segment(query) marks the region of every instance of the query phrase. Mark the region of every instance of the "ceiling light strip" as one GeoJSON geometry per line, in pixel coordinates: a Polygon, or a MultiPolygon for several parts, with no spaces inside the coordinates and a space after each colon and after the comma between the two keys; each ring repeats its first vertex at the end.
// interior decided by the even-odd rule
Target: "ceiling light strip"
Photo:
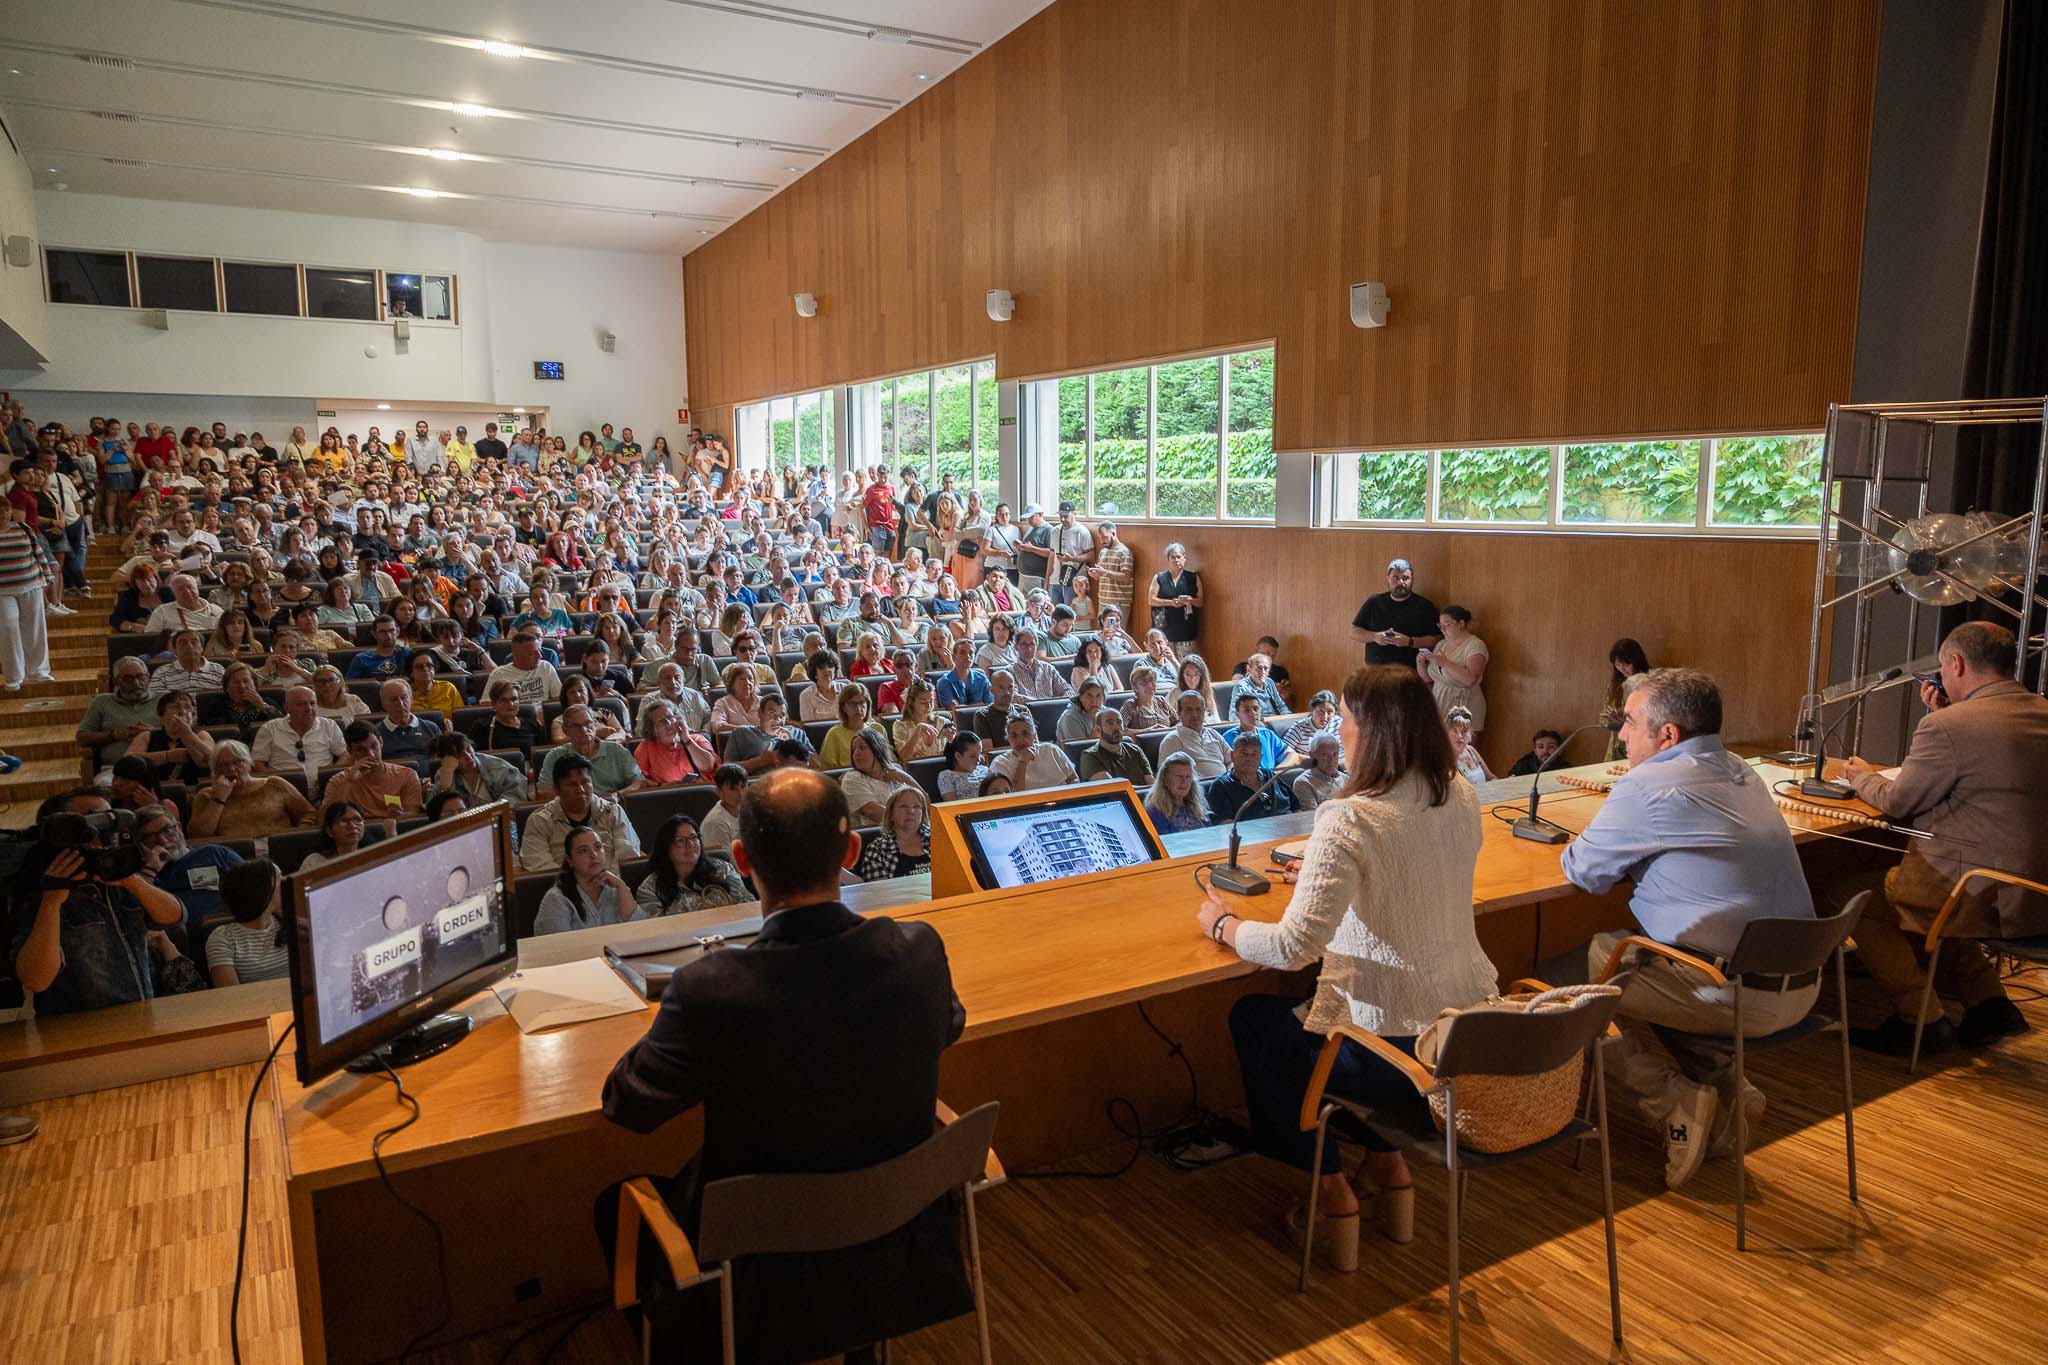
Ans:
{"type": "Polygon", "coordinates": [[[901,41],[908,45],[972,57],[984,47],[979,42],[858,19],[819,13],[747,0],[667,0],[672,4],[878,41],[901,41]]]}
{"type": "Polygon", "coordinates": [[[307,173],[150,158],[123,158],[85,149],[58,147],[36,147],[39,156],[84,158],[118,166],[259,177],[343,188],[369,190],[432,199],[452,199],[503,204],[517,204],[636,217],[646,217],[726,224],[734,220],[728,215],[645,208],[510,194],[476,194],[418,186],[386,185],[307,173]]]}
{"type": "MultiPolygon", "coordinates": [[[[901,102],[887,97],[837,90],[819,90],[794,84],[703,69],[683,67],[589,51],[519,43],[516,48],[521,56],[592,66],[660,78],[766,94],[811,98],[824,97],[834,102],[885,111],[897,109],[901,102]]],[[[344,14],[272,0],[175,0],[181,4],[385,36],[488,51],[515,46],[499,39],[364,15],[344,14]]]]}
{"type": "Polygon", "coordinates": [[[494,116],[725,146],[755,146],[784,153],[822,157],[830,154],[830,148],[775,139],[756,139],[734,134],[642,124],[629,121],[518,107],[470,105],[466,102],[257,70],[229,71],[163,59],[138,57],[9,39],[0,36],[0,51],[75,59],[92,64],[247,85],[254,84],[459,114],[464,117],[494,116]]]}
{"type": "Polygon", "coordinates": [[[152,124],[337,145],[454,162],[501,164],[647,180],[697,187],[702,186],[756,192],[772,192],[780,187],[777,183],[748,181],[710,175],[636,169],[500,153],[479,153],[443,148],[406,146],[333,134],[225,122],[188,116],[137,111],[116,111],[59,101],[15,96],[9,102],[21,107],[85,115],[126,125],[152,124]]]}

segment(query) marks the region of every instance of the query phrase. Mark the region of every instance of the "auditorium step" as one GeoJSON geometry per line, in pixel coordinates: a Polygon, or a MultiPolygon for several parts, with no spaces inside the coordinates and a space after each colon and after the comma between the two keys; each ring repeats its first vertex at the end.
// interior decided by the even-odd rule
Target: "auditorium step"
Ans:
{"type": "Polygon", "coordinates": [[[68,759],[75,765],[82,752],[76,740],[76,718],[66,721],[51,718],[52,713],[21,713],[19,719],[36,721],[33,725],[16,726],[10,723],[15,717],[0,718],[0,750],[29,762],[48,759],[68,759]]]}
{"type": "Polygon", "coordinates": [[[98,690],[96,686],[91,690],[80,688],[65,695],[38,697],[9,693],[0,693],[0,747],[4,747],[6,736],[61,724],[74,727],[83,716],[93,694],[98,690]]]}
{"type": "Polygon", "coordinates": [[[21,768],[12,774],[0,777],[0,809],[7,818],[0,821],[10,828],[20,828],[33,821],[34,807],[43,800],[79,785],[81,781],[80,766],[74,758],[27,760],[21,768]]]}

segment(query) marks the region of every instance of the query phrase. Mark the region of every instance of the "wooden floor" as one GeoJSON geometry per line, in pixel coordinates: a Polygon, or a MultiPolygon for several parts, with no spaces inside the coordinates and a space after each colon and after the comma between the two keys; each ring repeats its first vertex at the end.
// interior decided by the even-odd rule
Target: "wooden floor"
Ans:
{"type": "MultiPolygon", "coordinates": [[[[1996,1050],[1957,1055],[1911,1082],[1899,1062],[1856,1053],[1861,1209],[1845,1201],[1836,1051],[1825,1037],[1761,1060],[1752,1073],[1771,1098],[1752,1172],[1752,1251],[1733,1251],[1731,1167],[1714,1161],[1681,1193],[1661,1188],[1661,1151],[1632,1119],[1620,1119],[1615,1174],[1627,1346],[1609,1344],[1597,1172],[1556,1157],[1472,1180],[1465,1246],[1466,1356],[1473,1361],[2020,1361],[2048,1359],[2048,1145],[2043,1142],[2048,1006],[2025,1001],[2037,1030],[1996,1050]]],[[[1295,1175],[1253,1156],[1181,1175],[1149,1155],[1118,1179],[1017,1181],[985,1198],[983,1227],[998,1360],[1055,1362],[1343,1362],[1444,1356],[1444,1208],[1440,1173],[1418,1168],[1418,1238],[1405,1249],[1369,1237],[1359,1274],[1320,1274],[1310,1295],[1297,1296],[1278,1217],[1298,1188],[1295,1175]]],[[[254,1066],[45,1103],[39,1139],[0,1151],[0,1352],[10,1362],[224,1361],[235,1244],[241,1120],[254,1066]]],[[[243,1327],[244,1360],[274,1363],[298,1358],[275,1123],[258,1103],[243,1327]]],[[[555,1362],[612,1362],[634,1353],[623,1322],[604,1309],[455,1344],[425,1358],[448,1362],[539,1361],[559,1339],[555,1362]]],[[[899,1343],[896,1360],[919,1363],[972,1359],[972,1319],[899,1343]]]]}

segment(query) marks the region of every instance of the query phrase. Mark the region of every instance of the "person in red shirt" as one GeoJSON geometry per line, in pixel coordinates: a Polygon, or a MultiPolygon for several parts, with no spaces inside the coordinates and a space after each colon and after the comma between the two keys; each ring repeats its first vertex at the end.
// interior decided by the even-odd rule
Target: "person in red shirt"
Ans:
{"type": "Polygon", "coordinates": [[[176,448],[176,443],[170,432],[161,430],[157,423],[148,423],[145,429],[145,434],[134,442],[134,451],[147,469],[170,463],[176,448]]]}
{"type": "Polygon", "coordinates": [[[36,494],[40,472],[28,459],[16,459],[11,470],[13,481],[7,495],[7,501],[15,507],[18,521],[33,534],[40,535],[39,510],[36,494]]]}
{"type": "Polygon", "coordinates": [[[877,468],[873,483],[864,495],[863,506],[868,522],[870,543],[878,553],[893,558],[897,541],[899,513],[894,491],[888,481],[886,469],[877,468]]]}

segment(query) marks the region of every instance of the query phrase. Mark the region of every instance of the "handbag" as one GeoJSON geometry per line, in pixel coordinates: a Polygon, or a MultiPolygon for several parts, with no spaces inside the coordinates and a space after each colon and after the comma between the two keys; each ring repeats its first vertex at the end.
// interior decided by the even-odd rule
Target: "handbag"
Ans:
{"type": "MultiPolygon", "coordinates": [[[[1479,1152],[1506,1152],[1549,1138],[1563,1129],[1575,1115],[1584,1073],[1585,1055],[1577,1054],[1548,1072],[1520,1076],[1466,1075],[1456,1078],[1458,1144],[1479,1152]]],[[[1612,984],[1587,984],[1553,988],[1539,993],[1524,992],[1487,1000],[1466,1010],[1446,1009],[1416,1038],[1415,1059],[1433,1072],[1454,1018],[1465,1012],[1553,1013],[1586,1007],[1596,1000],[1621,994],[1612,984]]],[[[1446,1098],[1441,1091],[1428,1096],[1436,1130],[1444,1131],[1446,1098]]]]}
{"type": "Polygon", "coordinates": [[[969,559],[978,558],[982,551],[982,544],[979,540],[971,539],[962,539],[957,546],[957,552],[961,557],[969,559]]]}

